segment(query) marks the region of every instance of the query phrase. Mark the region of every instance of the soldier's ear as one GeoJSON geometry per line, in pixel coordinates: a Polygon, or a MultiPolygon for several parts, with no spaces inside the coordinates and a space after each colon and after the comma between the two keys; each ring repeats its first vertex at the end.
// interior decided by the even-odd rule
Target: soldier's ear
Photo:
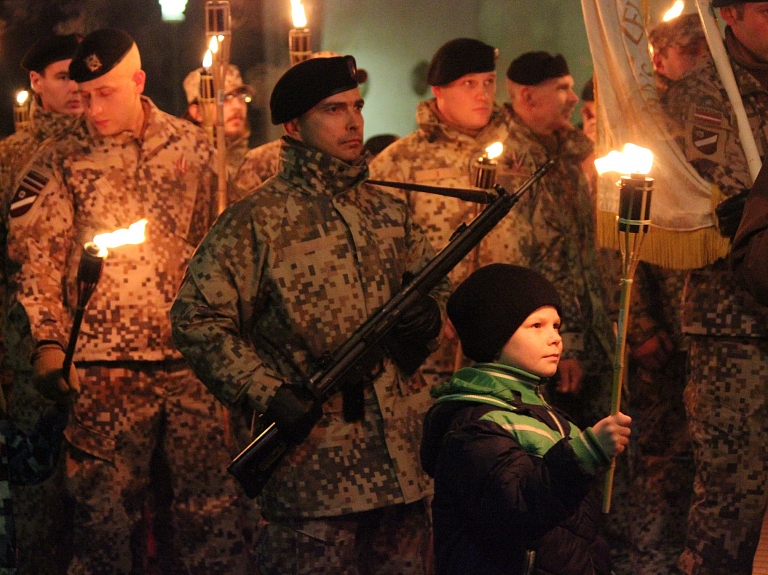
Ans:
{"type": "Polygon", "coordinates": [[[301,130],[299,120],[298,118],[293,120],[283,123],[283,128],[287,135],[294,139],[298,141],[303,141],[301,134],[301,130]]]}
{"type": "Polygon", "coordinates": [[[132,79],[136,86],[136,94],[142,94],[144,90],[146,79],[146,73],[142,70],[138,70],[133,73],[132,79]]]}

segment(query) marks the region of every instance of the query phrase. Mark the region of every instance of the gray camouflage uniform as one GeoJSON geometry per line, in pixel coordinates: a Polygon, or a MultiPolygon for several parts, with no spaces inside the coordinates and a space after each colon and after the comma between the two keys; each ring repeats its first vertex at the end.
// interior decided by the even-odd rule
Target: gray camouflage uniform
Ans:
{"type": "Polygon", "coordinates": [[[112,249],[105,263],[102,278],[86,309],[75,356],[81,388],[65,435],[69,443],[66,465],[66,487],[75,504],[74,557],[69,573],[130,573],[132,566],[130,543],[132,529],[139,523],[148,486],[150,457],[164,430],[163,446],[173,477],[176,549],[190,573],[235,573],[244,571],[245,550],[237,523],[236,487],[225,471],[229,456],[223,445],[220,406],[201,384],[172,345],[168,312],[188,259],[215,217],[213,152],[202,130],[160,111],[146,98],[142,98],[145,120],[140,138],[129,132],[102,138],[84,121],[45,148],[22,176],[10,205],[9,258],[12,263],[10,322],[15,327],[28,316],[34,343],[53,341],[66,346],[77,296],[77,268],[84,244],[98,234],[126,227],[143,217],[148,219],[146,243],[112,249]]]}
{"type": "MultiPolygon", "coordinates": [[[[456,188],[471,188],[471,164],[485,153],[485,148],[495,142],[503,142],[507,135],[502,109],[495,105],[489,123],[474,137],[452,128],[440,119],[436,110],[436,103],[433,99],[419,103],[416,114],[419,129],[391,144],[370,162],[371,179],[456,188]]],[[[440,249],[448,243],[452,234],[462,223],[471,221],[484,206],[454,198],[421,192],[404,192],[391,188],[381,188],[399,197],[405,197],[415,222],[423,228],[434,249],[440,249]]],[[[495,262],[514,262],[520,256],[516,249],[517,220],[510,214],[491,231],[475,250],[456,266],[449,276],[453,285],[457,285],[479,266],[495,262]]],[[[458,342],[444,337],[440,348],[428,358],[422,367],[422,372],[432,386],[450,379],[454,371],[454,359],[458,342]]]]}
{"type": "MultiPolygon", "coordinates": [[[[62,476],[58,472],[54,477],[38,485],[12,485],[17,542],[19,571],[22,575],[54,574],[63,572],[62,565],[67,552],[63,529],[65,529],[62,476]]],[[[30,110],[30,121],[25,127],[0,142],[0,192],[2,196],[0,223],[0,245],[3,261],[0,271],[0,286],[3,310],[7,309],[5,267],[9,202],[15,190],[15,181],[32,157],[47,139],[63,132],[75,122],[75,116],[45,111],[34,98],[30,110]]],[[[30,384],[31,367],[29,361],[32,349],[28,323],[24,322],[20,329],[10,331],[4,327],[2,334],[3,341],[9,332],[12,340],[7,345],[16,352],[5,355],[3,346],[1,367],[3,387],[13,385],[8,396],[9,418],[21,429],[28,431],[32,429],[43,411],[48,405],[30,384]]]]}
{"type": "MultiPolygon", "coordinates": [[[[350,165],[284,137],[280,173],[224,213],[197,249],[171,312],[175,342],[216,397],[230,408],[245,407],[263,412],[280,384],[313,374],[323,353],[339,347],[358,325],[399,290],[403,271],[421,269],[434,253],[402,203],[363,182],[367,176],[366,164],[350,165]]],[[[323,406],[323,416],[307,440],[288,454],[267,484],[260,500],[262,513],[269,522],[258,558],[261,573],[293,573],[299,564],[314,573],[337,572],[349,568],[356,525],[362,525],[373,513],[393,522],[388,549],[375,542],[363,552],[363,560],[382,564],[379,572],[424,573],[424,550],[429,533],[423,499],[432,493],[432,483],[420,469],[418,455],[422,418],[430,403],[429,389],[419,374],[406,380],[388,359],[383,370],[365,390],[365,416],[362,422],[346,423],[342,417],[340,392],[323,406]],[[421,508],[416,525],[397,526],[397,514],[411,505],[421,508]]]]}
{"type": "MultiPolygon", "coordinates": [[[[689,517],[687,543],[679,564],[687,574],[744,574],[752,572],[752,563],[768,498],[766,487],[768,464],[765,448],[768,442],[768,309],[757,304],[739,285],[723,259],[712,264],[689,272],[684,293],[682,319],[683,333],[690,338],[688,381],[684,396],[696,463],[695,494],[689,517]]],[[[750,187],[750,177],[739,139],[736,121],[713,62],[710,58],[670,87],[665,97],[666,108],[680,131],[677,139],[686,157],[705,179],[717,185],[724,200],[750,187]]],[[[730,60],[760,154],[764,156],[768,139],[768,92],[733,56],[733,35],[727,30],[730,60]]]]}

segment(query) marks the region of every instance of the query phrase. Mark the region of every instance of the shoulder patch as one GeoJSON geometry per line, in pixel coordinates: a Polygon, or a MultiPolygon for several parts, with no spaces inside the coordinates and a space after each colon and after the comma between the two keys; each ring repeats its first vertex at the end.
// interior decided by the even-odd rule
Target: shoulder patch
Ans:
{"type": "Polygon", "coordinates": [[[696,124],[713,127],[721,127],[724,119],[723,113],[709,108],[701,107],[696,107],[693,111],[693,122],[696,124]]]}
{"type": "Polygon", "coordinates": [[[693,144],[703,155],[712,155],[717,151],[719,135],[716,131],[707,130],[698,126],[694,126],[691,135],[693,144]]]}
{"type": "Polygon", "coordinates": [[[34,170],[29,170],[23,177],[15,192],[11,201],[9,214],[11,218],[22,216],[28,212],[37,199],[40,193],[49,181],[48,177],[34,170]]]}

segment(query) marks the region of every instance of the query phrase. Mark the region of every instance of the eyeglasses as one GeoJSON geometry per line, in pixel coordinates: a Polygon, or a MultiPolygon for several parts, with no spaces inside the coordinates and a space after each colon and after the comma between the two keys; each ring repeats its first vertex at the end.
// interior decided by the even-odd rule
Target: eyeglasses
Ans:
{"type": "Polygon", "coordinates": [[[230,93],[225,95],[225,102],[230,101],[235,98],[237,98],[246,103],[251,103],[252,99],[250,95],[244,92],[237,93],[230,93]]]}

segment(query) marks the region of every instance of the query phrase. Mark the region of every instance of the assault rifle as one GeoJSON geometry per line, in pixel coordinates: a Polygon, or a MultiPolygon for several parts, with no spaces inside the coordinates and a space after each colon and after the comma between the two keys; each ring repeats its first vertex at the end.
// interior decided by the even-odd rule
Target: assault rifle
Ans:
{"type": "MultiPolygon", "coordinates": [[[[499,195],[470,224],[462,224],[454,233],[449,243],[402,289],[358,327],[348,340],[337,349],[326,362],[327,366],[313,375],[307,384],[323,402],[341,389],[345,381],[365,380],[369,373],[371,355],[375,355],[377,345],[387,333],[398,321],[402,313],[422,297],[427,295],[510,211],[526,191],[546,174],[553,164],[551,160],[543,164],[515,193],[510,194],[500,185],[493,186],[499,195]]],[[[227,470],[243,485],[247,495],[252,498],[259,494],[284,456],[293,446],[284,436],[273,422],[268,422],[264,431],[233,459],[227,470]]]]}

